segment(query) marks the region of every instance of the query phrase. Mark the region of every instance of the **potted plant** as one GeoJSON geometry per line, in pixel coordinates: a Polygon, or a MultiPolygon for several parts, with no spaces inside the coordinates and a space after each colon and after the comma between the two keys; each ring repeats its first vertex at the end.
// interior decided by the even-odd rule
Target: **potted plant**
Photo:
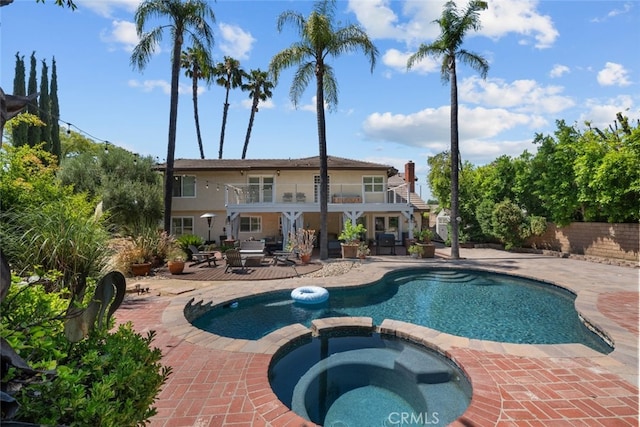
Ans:
{"type": "Polygon", "coordinates": [[[179,248],[174,248],[169,254],[167,264],[169,270],[171,274],[182,274],[185,266],[185,261],[186,257],[184,251],[179,248]]]}
{"type": "Polygon", "coordinates": [[[342,258],[356,258],[360,237],[367,231],[361,223],[355,225],[350,221],[346,221],[342,231],[338,238],[341,242],[342,252],[342,258]]]}
{"type": "Polygon", "coordinates": [[[364,259],[370,254],[370,250],[369,246],[367,242],[363,241],[359,243],[357,251],[357,255],[360,259],[364,259]]]}
{"type": "Polygon", "coordinates": [[[421,245],[417,244],[412,244],[408,249],[409,254],[414,258],[417,258],[422,257],[423,252],[423,248],[421,245]]]}
{"type": "Polygon", "coordinates": [[[295,232],[289,232],[289,244],[291,244],[292,250],[297,252],[300,258],[303,263],[309,263],[313,250],[315,241],[316,239],[315,230],[307,229],[299,229],[295,232]]]}
{"type": "Polygon", "coordinates": [[[430,230],[425,228],[420,230],[416,233],[416,237],[419,242],[428,243],[430,243],[433,236],[433,234],[430,230]]]}

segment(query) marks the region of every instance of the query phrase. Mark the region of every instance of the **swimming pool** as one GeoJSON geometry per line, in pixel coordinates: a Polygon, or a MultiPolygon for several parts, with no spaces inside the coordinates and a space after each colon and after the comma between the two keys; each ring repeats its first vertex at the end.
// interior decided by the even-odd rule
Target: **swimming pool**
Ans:
{"type": "Polygon", "coordinates": [[[411,268],[397,270],[370,284],[353,288],[330,289],[330,298],[326,303],[316,306],[304,306],[293,302],[290,297],[290,290],[253,296],[237,300],[237,304],[226,304],[215,307],[192,322],[198,328],[226,337],[254,340],[287,325],[299,323],[309,327],[313,319],[342,316],[358,316],[371,317],[376,325],[387,319],[399,320],[435,329],[445,333],[477,339],[511,343],[538,344],[580,343],[606,354],[614,350],[603,338],[586,327],[574,307],[575,295],[565,289],[549,284],[515,276],[476,270],[411,268]]]}

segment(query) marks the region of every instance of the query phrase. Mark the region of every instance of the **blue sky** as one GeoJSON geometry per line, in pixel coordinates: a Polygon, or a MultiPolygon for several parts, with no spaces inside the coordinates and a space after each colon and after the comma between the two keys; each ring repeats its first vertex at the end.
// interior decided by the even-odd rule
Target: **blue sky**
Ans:
{"type": "MultiPolygon", "coordinates": [[[[519,156],[524,150],[536,151],[532,141],[536,133],[550,134],[556,129],[555,120],[605,127],[614,121],[616,112],[622,111],[634,120],[640,118],[640,57],[637,53],[640,36],[640,1],[533,1],[489,0],[489,9],[481,14],[482,30],[468,34],[463,47],[485,57],[491,64],[486,81],[464,64],[458,66],[461,150],[463,160],[482,165],[501,155],[519,156]]],[[[35,50],[38,61],[56,59],[62,121],[98,140],[106,140],[138,153],[165,160],[168,130],[170,54],[168,33],[143,73],[130,67],[130,52],[138,41],[132,21],[139,0],[76,0],[77,11],[55,6],[53,1],[17,0],[0,10],[2,39],[0,84],[8,93],[12,90],[16,53],[24,54],[28,75],[30,54],[35,50]]],[[[388,164],[402,170],[407,160],[414,160],[421,184],[426,182],[426,158],[449,148],[449,87],[440,80],[439,64],[427,60],[406,71],[406,59],[422,43],[430,43],[440,32],[433,20],[441,15],[443,1],[342,0],[337,3],[339,21],[362,25],[380,52],[373,74],[364,54],[354,54],[330,60],[338,78],[339,100],[337,111],[327,114],[328,154],[388,164]]],[[[286,9],[309,15],[311,1],[219,0],[210,4],[216,15],[213,57],[218,62],[226,55],[238,59],[245,70],[268,68],[271,57],[297,39],[291,27],[278,34],[275,19],[286,9]]],[[[296,110],[288,99],[293,69],[282,74],[271,100],[259,106],[247,154],[248,158],[292,158],[318,155],[313,82],[296,110]]],[[[222,87],[201,85],[199,92],[200,118],[206,158],[217,158],[224,98],[222,87]]],[[[240,158],[249,118],[250,99],[247,92],[231,92],[223,158],[240,158]]],[[[190,80],[182,75],[176,158],[198,158],[190,80]]]]}

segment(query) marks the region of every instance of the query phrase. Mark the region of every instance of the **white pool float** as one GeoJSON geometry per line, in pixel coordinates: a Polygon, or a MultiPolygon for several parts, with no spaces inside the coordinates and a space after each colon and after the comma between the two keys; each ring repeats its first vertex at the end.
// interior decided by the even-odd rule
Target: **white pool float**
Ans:
{"type": "Polygon", "coordinates": [[[291,298],[296,302],[307,304],[318,304],[324,302],[329,298],[329,294],[328,290],[322,287],[316,286],[305,286],[294,289],[291,293],[291,298]]]}

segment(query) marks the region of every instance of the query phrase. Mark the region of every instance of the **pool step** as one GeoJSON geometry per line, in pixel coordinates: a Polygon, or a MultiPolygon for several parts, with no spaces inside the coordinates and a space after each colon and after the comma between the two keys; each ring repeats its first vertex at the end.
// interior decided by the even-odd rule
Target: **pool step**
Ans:
{"type": "Polygon", "coordinates": [[[394,365],[395,370],[401,372],[418,383],[423,384],[436,384],[448,382],[452,377],[452,370],[449,365],[434,356],[428,356],[423,352],[409,347],[405,347],[395,360],[394,365]]]}

